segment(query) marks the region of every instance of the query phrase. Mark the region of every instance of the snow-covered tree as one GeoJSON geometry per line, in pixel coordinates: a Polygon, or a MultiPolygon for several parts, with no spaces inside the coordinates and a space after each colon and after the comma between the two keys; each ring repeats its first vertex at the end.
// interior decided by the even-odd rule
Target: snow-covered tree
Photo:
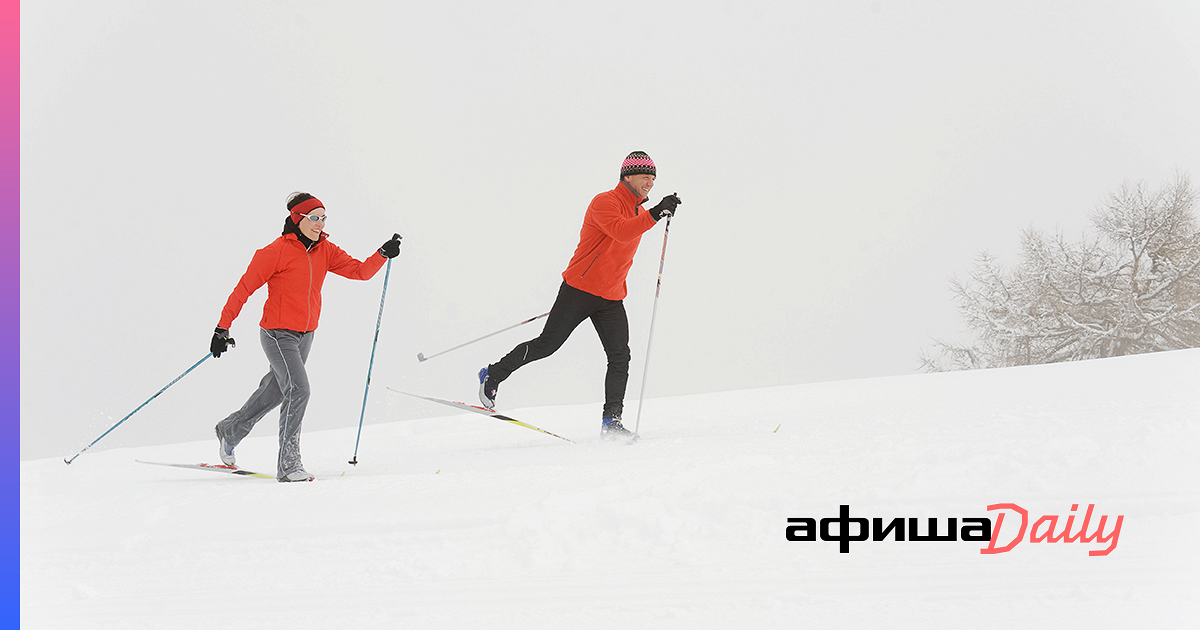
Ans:
{"type": "Polygon", "coordinates": [[[1174,181],[1153,192],[1143,184],[1125,185],[1099,206],[1090,218],[1100,235],[1069,243],[1061,233],[1051,237],[1030,228],[1022,234],[1020,263],[1010,271],[1002,268],[994,257],[982,253],[968,281],[951,280],[959,311],[977,339],[969,346],[938,342],[936,355],[924,354],[920,362],[927,371],[1030,365],[1200,347],[1200,239],[1195,212],[1196,195],[1187,176],[1179,174],[1174,181]]]}

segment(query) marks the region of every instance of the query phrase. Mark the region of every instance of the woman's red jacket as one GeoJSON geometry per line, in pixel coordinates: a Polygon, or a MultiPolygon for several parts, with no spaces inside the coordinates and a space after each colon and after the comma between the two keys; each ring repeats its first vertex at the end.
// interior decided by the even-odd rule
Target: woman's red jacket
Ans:
{"type": "Polygon", "coordinates": [[[246,271],[228,299],[222,311],[219,327],[229,329],[249,297],[266,283],[268,291],[260,326],[265,329],[284,329],[300,332],[312,331],[317,328],[321,310],[321,291],[326,273],[331,272],[350,279],[370,280],[385,263],[386,259],[377,252],[363,261],[356,260],[339,247],[326,239],[323,233],[310,250],[293,234],[289,233],[281,236],[265,247],[256,251],[246,271]]]}

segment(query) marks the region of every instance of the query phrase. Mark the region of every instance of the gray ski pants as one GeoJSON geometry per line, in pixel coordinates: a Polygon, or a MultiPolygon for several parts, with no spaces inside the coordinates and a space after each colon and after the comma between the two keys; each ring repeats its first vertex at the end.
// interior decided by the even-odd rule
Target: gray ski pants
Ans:
{"type": "Polygon", "coordinates": [[[275,407],[280,406],[279,434],[279,449],[276,474],[280,478],[303,468],[300,453],[300,437],[302,421],[310,396],[310,387],[305,365],[313,340],[314,332],[301,333],[280,329],[260,329],[260,340],[271,369],[262,379],[257,389],[242,407],[217,424],[217,432],[228,444],[235,446],[247,436],[259,420],[275,407]]]}

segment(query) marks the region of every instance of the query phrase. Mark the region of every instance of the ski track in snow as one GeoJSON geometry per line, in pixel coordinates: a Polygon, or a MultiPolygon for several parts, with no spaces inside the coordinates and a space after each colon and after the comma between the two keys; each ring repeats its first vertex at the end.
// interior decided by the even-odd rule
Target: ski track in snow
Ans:
{"type": "MultiPolygon", "coordinates": [[[[58,459],[21,462],[21,595],[24,628],[520,628],[938,627],[1003,628],[1189,627],[1200,614],[1200,477],[1197,473],[1200,349],[1126,358],[1017,369],[879,378],[648,400],[641,420],[643,441],[630,447],[599,442],[597,404],[502,411],[582,443],[572,444],[475,414],[366,425],[355,466],[349,465],[356,428],[303,435],[304,462],[319,481],[299,484],[137,464],[134,459],[187,463],[216,461],[216,441],[89,452],[67,467],[58,459]],[[988,504],[1019,503],[1032,515],[1067,514],[1073,504],[1096,504],[1096,515],[1125,516],[1119,543],[1109,557],[1088,556],[1102,544],[1020,544],[1006,554],[983,555],[980,542],[856,542],[842,555],[836,542],[788,542],[784,536],[788,517],[832,518],[845,503],[854,517],[920,517],[995,517],[988,504]]],[[[275,473],[275,428],[269,417],[237,450],[238,463],[256,472],[275,473]]],[[[210,434],[214,419],[194,418],[197,436],[210,434]]]]}

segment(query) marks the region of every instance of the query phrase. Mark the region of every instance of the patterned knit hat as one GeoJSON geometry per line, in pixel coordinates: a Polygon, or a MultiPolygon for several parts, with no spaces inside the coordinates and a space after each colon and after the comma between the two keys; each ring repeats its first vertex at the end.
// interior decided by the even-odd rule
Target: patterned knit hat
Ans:
{"type": "Polygon", "coordinates": [[[652,176],[656,176],[656,168],[654,162],[647,153],[640,151],[634,151],[627,156],[624,161],[621,168],[620,175],[622,178],[629,175],[648,174],[652,176]]]}

